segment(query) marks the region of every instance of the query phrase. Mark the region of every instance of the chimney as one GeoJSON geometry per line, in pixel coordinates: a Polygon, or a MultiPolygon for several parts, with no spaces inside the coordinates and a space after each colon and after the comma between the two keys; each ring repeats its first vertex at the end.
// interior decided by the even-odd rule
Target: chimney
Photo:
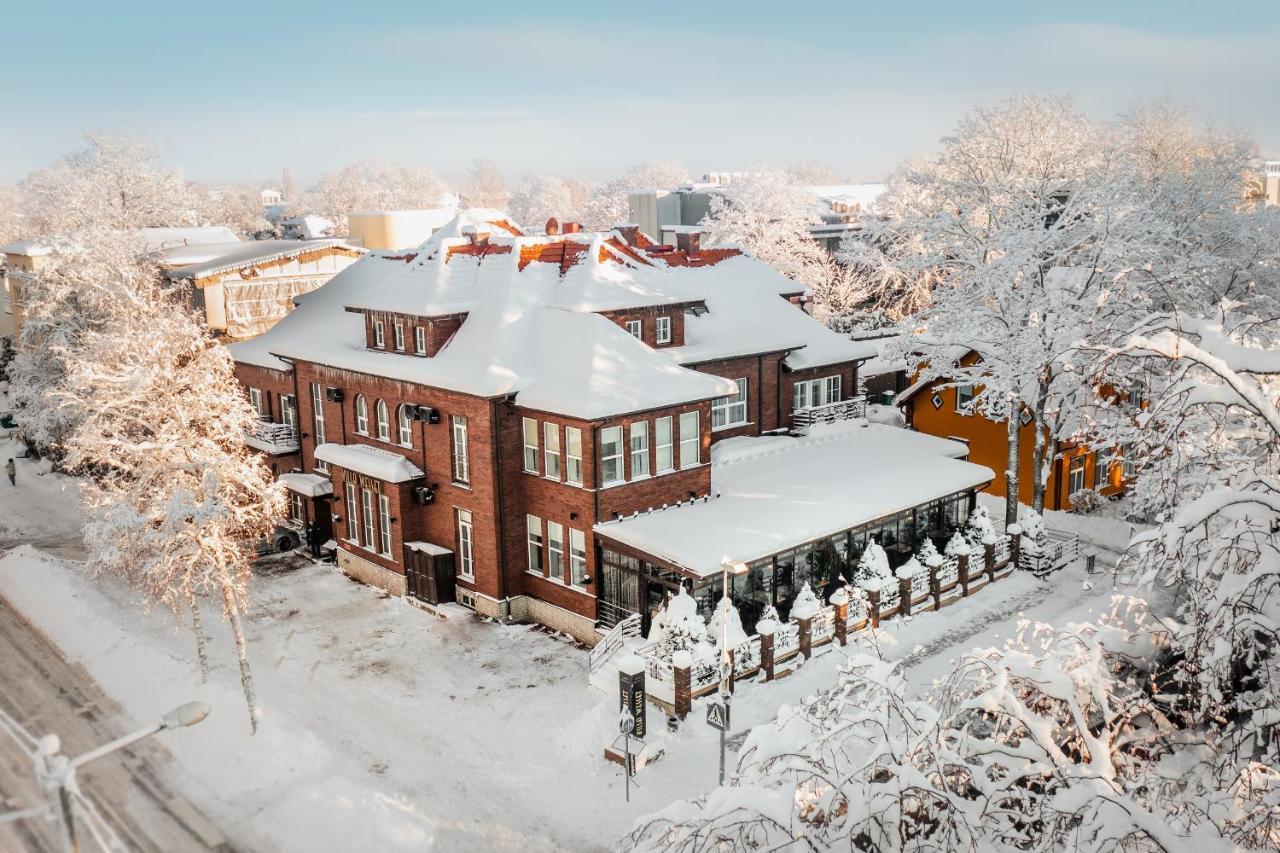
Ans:
{"type": "Polygon", "coordinates": [[[687,231],[681,230],[676,233],[676,246],[678,250],[684,252],[691,257],[696,256],[700,250],[700,242],[701,234],[700,230],[694,229],[687,231]]]}
{"type": "Polygon", "coordinates": [[[632,223],[628,223],[615,226],[614,230],[618,232],[625,242],[629,245],[636,245],[638,237],[639,225],[632,223]]]}
{"type": "Polygon", "coordinates": [[[579,233],[581,229],[580,224],[576,222],[568,221],[562,224],[562,232],[565,234],[579,233]]]}
{"type": "Polygon", "coordinates": [[[547,219],[545,226],[545,233],[549,236],[558,235],[560,232],[560,223],[554,216],[547,219]]]}

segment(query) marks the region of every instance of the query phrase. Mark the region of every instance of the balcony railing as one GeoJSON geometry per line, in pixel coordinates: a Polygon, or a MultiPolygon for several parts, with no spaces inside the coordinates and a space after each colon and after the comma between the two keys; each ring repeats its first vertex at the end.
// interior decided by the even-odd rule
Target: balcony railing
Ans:
{"type": "Polygon", "coordinates": [[[281,454],[295,452],[299,449],[299,443],[297,429],[293,425],[285,423],[276,423],[268,421],[259,421],[246,435],[246,443],[255,448],[271,454],[281,454]]]}
{"type": "Polygon", "coordinates": [[[867,400],[865,395],[859,395],[847,400],[799,409],[793,413],[793,427],[798,430],[803,430],[815,423],[828,424],[843,420],[862,418],[866,416],[867,400]]]}

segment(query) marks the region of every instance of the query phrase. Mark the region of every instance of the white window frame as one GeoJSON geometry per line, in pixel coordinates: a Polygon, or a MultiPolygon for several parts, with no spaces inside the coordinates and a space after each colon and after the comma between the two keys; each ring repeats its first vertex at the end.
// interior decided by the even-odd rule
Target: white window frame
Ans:
{"type": "Polygon", "coordinates": [[[543,449],[545,477],[559,481],[561,476],[560,425],[549,422],[543,422],[543,449]]]}
{"type": "Polygon", "coordinates": [[[655,341],[658,345],[671,343],[672,339],[672,317],[665,315],[655,318],[655,341]]]}
{"type": "Polygon", "coordinates": [[[564,583],[566,563],[564,528],[562,524],[548,520],[546,526],[547,560],[546,558],[547,576],[552,579],[564,583]]]}
{"type": "Polygon", "coordinates": [[[824,378],[824,388],[827,405],[838,402],[842,399],[842,377],[838,374],[824,378]]]}
{"type": "Polygon", "coordinates": [[[1085,476],[1086,464],[1083,457],[1073,457],[1068,463],[1067,477],[1068,477],[1067,489],[1068,495],[1072,494],[1085,488],[1085,476]],[[1079,486],[1074,485],[1077,473],[1079,476],[1079,486]],[[1079,468],[1074,465],[1078,459],[1080,461],[1079,468]]]}
{"type": "Polygon", "coordinates": [[[357,433],[363,435],[368,435],[368,410],[366,398],[362,394],[358,394],[355,399],[355,428],[357,433]]]}
{"type": "Polygon", "coordinates": [[[700,453],[700,434],[699,411],[682,412],[679,417],[679,434],[680,466],[682,470],[696,467],[701,464],[700,453]],[[692,454],[687,452],[687,448],[692,448],[692,454]]]}
{"type": "Polygon", "coordinates": [[[842,376],[834,375],[796,382],[793,387],[793,410],[798,411],[803,409],[814,408],[840,401],[842,392],[842,376]]]}
{"type": "Polygon", "coordinates": [[[527,513],[526,518],[527,563],[526,569],[529,573],[544,576],[544,569],[542,521],[540,517],[527,513]]]}
{"type": "Polygon", "coordinates": [[[375,534],[373,512],[373,491],[368,488],[361,488],[361,544],[366,550],[373,551],[375,534]]]}
{"type": "Polygon", "coordinates": [[[385,349],[385,330],[383,320],[374,320],[374,341],[377,348],[385,349]]]}
{"type": "Polygon", "coordinates": [[[297,411],[297,405],[295,397],[291,395],[280,394],[279,400],[282,422],[291,427],[296,434],[298,428],[297,411]]]}
{"type": "Polygon", "coordinates": [[[357,497],[355,484],[351,482],[345,482],[345,490],[348,516],[347,523],[347,541],[353,544],[359,544],[359,517],[357,497]]]}
{"type": "Polygon", "coordinates": [[[583,485],[583,469],[581,432],[579,428],[566,426],[565,431],[565,466],[566,482],[572,485],[579,486],[583,485]]]}
{"type": "Polygon", "coordinates": [[[412,431],[413,420],[410,416],[410,404],[403,404],[398,407],[397,416],[397,428],[399,444],[403,447],[412,448],[412,431]]]}
{"type": "Polygon", "coordinates": [[[289,519],[301,525],[305,523],[305,512],[302,495],[296,492],[289,491],[289,519]]]}
{"type": "Polygon", "coordinates": [[[263,400],[263,395],[260,389],[253,387],[249,387],[248,392],[250,404],[259,418],[264,418],[268,416],[264,413],[263,400]]]}
{"type": "Polygon", "coordinates": [[[388,406],[384,400],[379,399],[375,405],[375,414],[376,436],[379,440],[390,443],[390,427],[388,406]]]}
{"type": "Polygon", "coordinates": [[[623,431],[622,426],[602,427],[599,432],[600,438],[600,474],[602,485],[608,485],[625,482],[624,453],[625,453],[623,431]],[[610,479],[608,475],[611,462],[616,468],[616,476],[610,479]],[[616,454],[606,455],[607,447],[612,444],[616,449],[616,454]]]}
{"type": "Polygon", "coordinates": [[[675,470],[674,425],[672,416],[664,416],[655,420],[655,470],[657,474],[667,473],[675,470]],[[663,437],[664,428],[666,434],[664,442],[663,437]]]}
{"type": "Polygon", "coordinates": [[[584,531],[570,527],[569,534],[570,556],[569,560],[570,566],[570,585],[584,589],[587,585],[585,581],[587,568],[586,551],[586,541],[584,531]]]}
{"type": "Polygon", "coordinates": [[[975,397],[974,388],[974,384],[960,384],[955,386],[955,412],[962,414],[972,414],[972,410],[969,406],[975,397]]]}
{"type": "Polygon", "coordinates": [[[630,471],[630,476],[632,480],[649,476],[649,434],[647,421],[638,421],[630,424],[628,428],[628,444],[630,471]]]}
{"type": "Polygon", "coordinates": [[[381,493],[378,497],[379,511],[379,534],[380,554],[385,557],[392,558],[392,545],[390,505],[389,497],[381,493]]]}
{"type": "Polygon", "coordinates": [[[748,424],[748,379],[743,378],[734,380],[739,388],[736,395],[712,399],[711,422],[713,431],[732,428],[748,424]]]}
{"type": "Polygon", "coordinates": [[[638,339],[642,339],[643,331],[643,325],[642,320],[629,320],[625,321],[625,326],[627,333],[638,339]]]}
{"type": "Polygon", "coordinates": [[[459,577],[474,581],[474,532],[471,512],[465,509],[455,508],[456,517],[458,566],[459,577]]]}
{"type": "MultiPolygon", "coordinates": [[[[315,445],[318,446],[325,443],[325,429],[323,405],[325,400],[322,386],[314,381],[311,385],[311,391],[313,410],[313,426],[315,445]]],[[[315,464],[316,469],[322,471],[328,471],[328,463],[316,459],[315,464]]]]}
{"type": "Polygon", "coordinates": [[[465,485],[469,484],[469,466],[468,425],[466,416],[453,415],[451,419],[452,459],[452,475],[454,483],[465,485]]]}
{"type": "Polygon", "coordinates": [[[393,321],[393,339],[395,350],[401,352],[405,352],[405,342],[404,325],[402,321],[398,320],[393,321]]]}
{"type": "Polygon", "coordinates": [[[420,355],[425,355],[427,351],[426,344],[426,329],[422,326],[415,326],[415,352],[420,355]]]}
{"type": "Polygon", "coordinates": [[[540,473],[538,466],[539,446],[538,423],[536,419],[524,417],[522,421],[523,453],[523,470],[528,473],[535,474],[540,473]]]}

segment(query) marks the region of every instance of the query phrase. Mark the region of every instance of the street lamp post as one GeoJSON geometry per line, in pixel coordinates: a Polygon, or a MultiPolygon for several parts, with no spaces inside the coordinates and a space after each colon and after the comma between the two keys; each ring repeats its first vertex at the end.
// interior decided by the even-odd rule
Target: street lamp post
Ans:
{"type": "Polygon", "coordinates": [[[727,735],[728,721],[732,719],[729,711],[731,703],[729,685],[732,663],[728,646],[728,609],[730,605],[729,592],[729,575],[743,575],[749,570],[745,563],[732,561],[727,556],[722,559],[723,596],[720,606],[722,610],[721,666],[719,690],[720,697],[724,705],[726,725],[720,729],[719,784],[724,785],[727,744],[727,735]]]}
{"type": "MultiPolygon", "coordinates": [[[[75,773],[79,768],[102,757],[167,729],[194,725],[205,719],[211,710],[209,705],[198,702],[189,702],[166,713],[157,723],[124,736],[74,758],[62,756],[60,738],[54,734],[46,735],[37,742],[33,757],[37,779],[52,801],[49,808],[55,809],[60,817],[64,849],[70,853],[78,853],[79,847],[75,821],[75,799],[79,796],[75,773]]],[[[108,846],[90,823],[90,831],[104,848],[108,846]]]]}

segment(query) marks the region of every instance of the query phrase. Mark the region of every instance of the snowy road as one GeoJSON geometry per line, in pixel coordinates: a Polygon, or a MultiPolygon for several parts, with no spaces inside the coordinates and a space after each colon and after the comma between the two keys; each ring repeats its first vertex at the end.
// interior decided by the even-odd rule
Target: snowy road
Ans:
{"type": "MultiPolygon", "coordinates": [[[[65,753],[76,755],[116,738],[129,730],[119,708],[80,667],[68,663],[57,649],[0,597],[0,706],[33,734],[58,733],[65,753]]],[[[197,851],[225,849],[220,835],[183,798],[176,796],[165,778],[171,759],[160,743],[144,741],[85,767],[79,775],[81,787],[131,851],[197,851]]],[[[0,735],[0,812],[29,808],[42,802],[28,759],[11,738],[0,735]]],[[[60,851],[56,824],[39,818],[0,824],[0,850],[60,851]]]]}

